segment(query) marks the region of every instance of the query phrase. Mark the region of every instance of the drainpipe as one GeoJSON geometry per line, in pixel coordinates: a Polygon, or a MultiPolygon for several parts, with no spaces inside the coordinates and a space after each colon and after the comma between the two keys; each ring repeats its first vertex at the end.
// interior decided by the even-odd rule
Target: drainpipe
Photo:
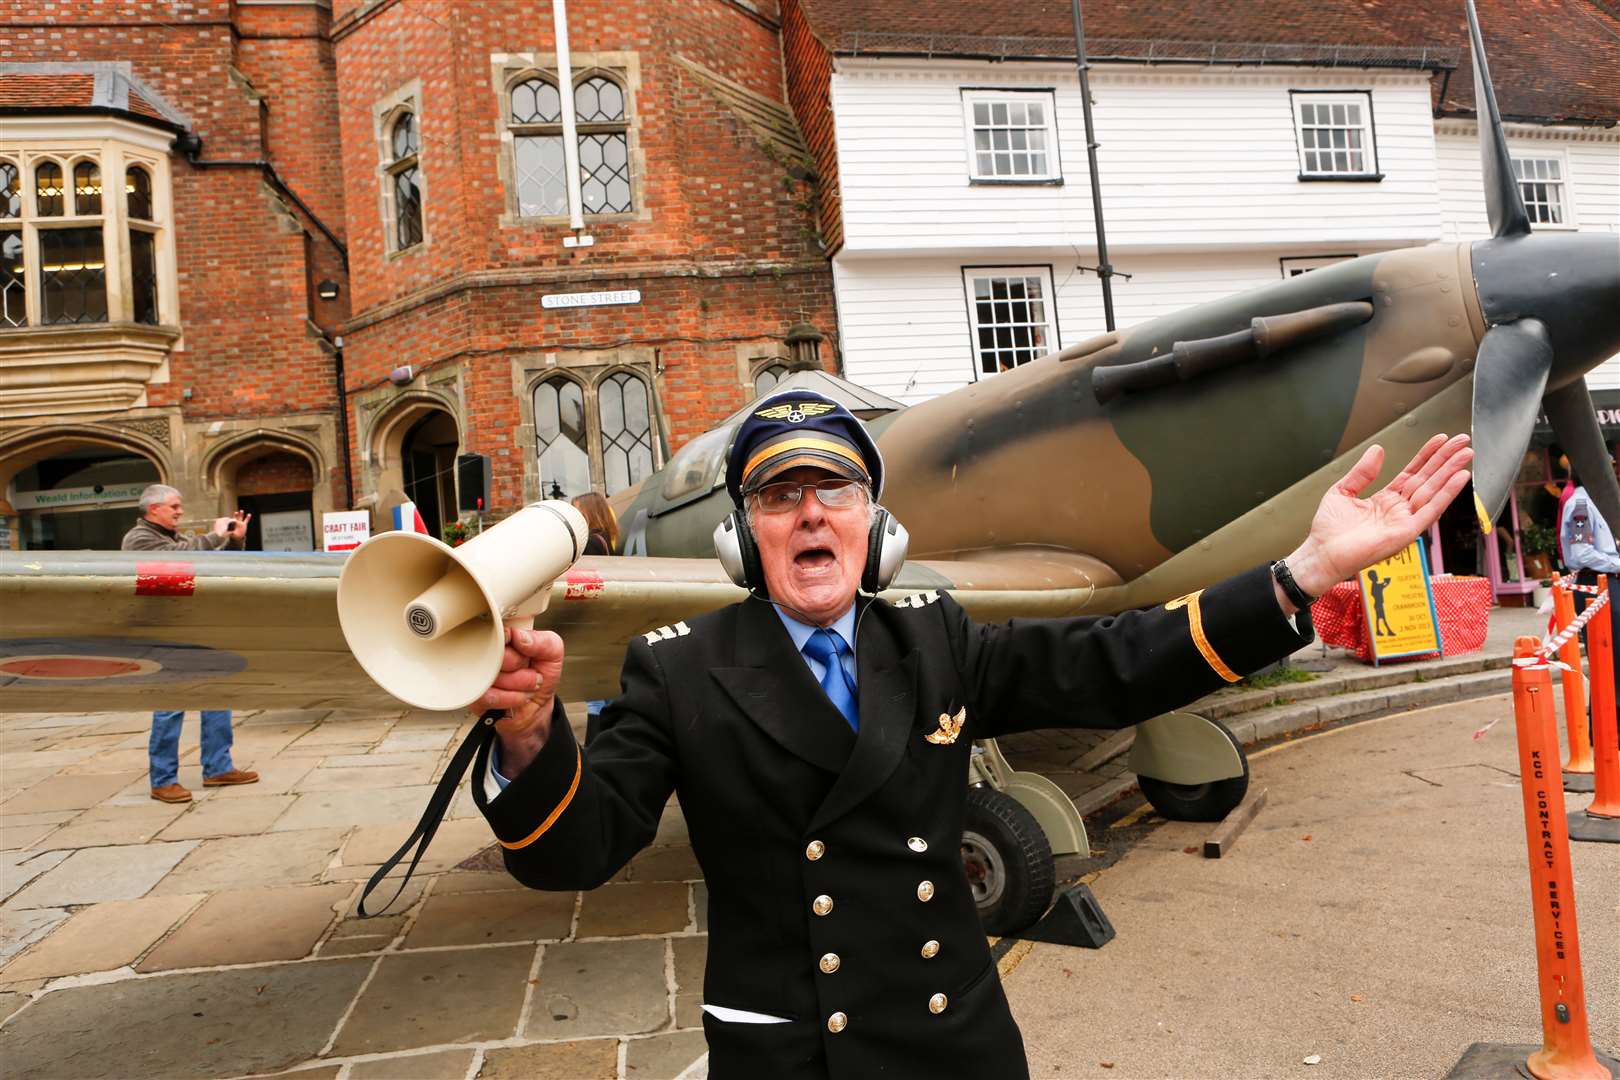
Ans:
{"type": "Polygon", "coordinates": [[[334,347],[334,373],[337,410],[338,445],[343,471],[346,500],[345,509],[352,509],[354,502],[354,486],[349,439],[349,429],[347,409],[343,337],[338,335],[331,340],[334,347]]]}
{"type": "Polygon", "coordinates": [[[567,21],[566,0],[553,0],[553,16],[564,145],[565,169],[569,206],[570,226],[577,234],[584,229],[573,84],[567,21]]]}

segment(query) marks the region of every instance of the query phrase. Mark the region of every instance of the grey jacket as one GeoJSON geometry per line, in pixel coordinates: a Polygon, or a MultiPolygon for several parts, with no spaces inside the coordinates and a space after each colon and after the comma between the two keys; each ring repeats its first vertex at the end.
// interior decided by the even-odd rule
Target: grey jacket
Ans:
{"type": "Polygon", "coordinates": [[[121,551],[157,551],[162,552],[216,550],[227,548],[242,549],[242,543],[227,536],[220,536],[211,532],[199,535],[183,536],[141,517],[124,536],[121,543],[121,551]]]}

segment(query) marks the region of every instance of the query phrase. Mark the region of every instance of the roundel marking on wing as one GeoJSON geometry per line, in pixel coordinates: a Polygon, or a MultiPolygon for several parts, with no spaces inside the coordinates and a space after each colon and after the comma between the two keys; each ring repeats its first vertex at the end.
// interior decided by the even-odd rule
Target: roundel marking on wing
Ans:
{"type": "Polygon", "coordinates": [[[203,646],[110,637],[37,638],[0,641],[0,687],[13,683],[88,684],[114,680],[123,685],[153,685],[232,675],[244,669],[248,662],[239,654],[203,646]]]}

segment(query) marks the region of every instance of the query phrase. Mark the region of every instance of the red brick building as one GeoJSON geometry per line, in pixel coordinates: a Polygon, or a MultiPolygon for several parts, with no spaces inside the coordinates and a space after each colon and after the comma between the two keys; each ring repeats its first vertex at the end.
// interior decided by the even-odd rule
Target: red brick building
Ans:
{"type": "Polygon", "coordinates": [[[831,280],[816,222],[815,170],[786,103],[775,0],[670,0],[629,6],[574,0],[560,21],[549,4],[431,0],[218,0],[154,7],[126,0],[66,4],[23,0],[0,17],[0,293],[0,514],[16,547],[100,547],[130,519],[130,491],[155,479],[180,487],[196,523],[241,506],[274,517],[272,543],[296,544],[322,510],[362,506],[384,528],[392,504],[413,497],[434,527],[455,515],[457,452],[487,453],[494,463],[490,510],[498,514],[539,496],[617,490],[637,482],[678,446],[736,408],[834,330],[831,280]]]}

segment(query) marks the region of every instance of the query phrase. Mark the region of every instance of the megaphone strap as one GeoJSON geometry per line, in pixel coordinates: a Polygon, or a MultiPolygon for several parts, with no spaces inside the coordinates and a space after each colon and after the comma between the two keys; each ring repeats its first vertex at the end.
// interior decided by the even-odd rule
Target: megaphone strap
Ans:
{"type": "Polygon", "coordinates": [[[357,912],[361,918],[370,918],[383,913],[399,898],[435,834],[456,793],[462,779],[474,758],[484,762],[488,747],[495,735],[494,723],[502,714],[496,709],[483,714],[453,756],[414,830],[398,850],[383,863],[368,881],[357,906],[357,912]],[[416,850],[394,896],[380,910],[368,912],[365,906],[366,899],[394,867],[398,865],[414,844],[416,850]]]}

